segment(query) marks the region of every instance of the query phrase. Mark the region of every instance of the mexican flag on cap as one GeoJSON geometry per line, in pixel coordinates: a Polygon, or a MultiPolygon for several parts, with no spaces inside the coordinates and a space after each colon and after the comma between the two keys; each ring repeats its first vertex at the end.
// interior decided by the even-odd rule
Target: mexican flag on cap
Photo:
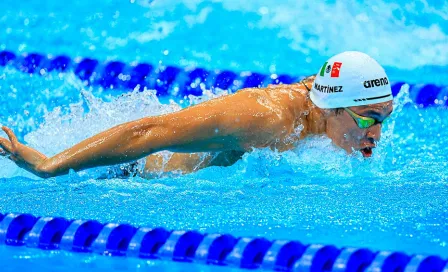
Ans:
{"type": "Polygon", "coordinates": [[[340,62],[333,62],[332,64],[328,64],[328,62],[325,62],[320,71],[320,76],[324,77],[326,73],[327,74],[330,73],[330,76],[333,77],[339,77],[340,69],[342,65],[342,63],[340,62]]]}

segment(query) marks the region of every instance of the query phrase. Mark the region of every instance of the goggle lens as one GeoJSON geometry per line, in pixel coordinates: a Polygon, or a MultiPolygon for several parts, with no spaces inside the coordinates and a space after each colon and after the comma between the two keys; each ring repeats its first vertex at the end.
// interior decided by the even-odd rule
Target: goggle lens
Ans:
{"type": "Polygon", "coordinates": [[[387,117],[382,121],[380,122],[373,118],[369,117],[361,116],[355,113],[349,109],[348,108],[344,108],[354,120],[358,126],[359,128],[364,129],[368,128],[378,123],[382,123],[389,117],[387,117]]]}
{"type": "Polygon", "coordinates": [[[376,123],[376,120],[374,119],[368,118],[370,119],[365,118],[361,119],[362,118],[357,118],[357,122],[359,127],[364,129],[367,128],[371,127],[372,126],[376,123]]]}

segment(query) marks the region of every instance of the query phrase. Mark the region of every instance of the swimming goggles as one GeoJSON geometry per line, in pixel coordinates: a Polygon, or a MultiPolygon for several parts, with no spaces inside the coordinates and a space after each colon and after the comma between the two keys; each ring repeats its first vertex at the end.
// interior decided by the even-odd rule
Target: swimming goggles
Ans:
{"type": "Polygon", "coordinates": [[[351,110],[347,108],[344,108],[345,111],[349,113],[349,114],[354,120],[358,126],[359,128],[364,129],[368,128],[376,124],[380,124],[384,122],[387,118],[387,117],[381,121],[381,122],[373,118],[369,117],[362,116],[355,113],[351,110]]]}

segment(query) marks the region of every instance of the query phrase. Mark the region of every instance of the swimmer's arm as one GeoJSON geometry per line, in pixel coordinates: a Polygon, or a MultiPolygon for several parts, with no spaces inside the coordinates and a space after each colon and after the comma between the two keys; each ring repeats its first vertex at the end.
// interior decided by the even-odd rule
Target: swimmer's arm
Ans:
{"type": "Polygon", "coordinates": [[[0,137],[0,154],[7,156],[19,166],[39,176],[44,178],[66,174],[71,169],[78,171],[84,169],[133,161],[162,150],[167,150],[175,152],[203,152],[233,150],[242,150],[241,142],[247,140],[239,136],[246,134],[257,134],[257,130],[264,130],[275,131],[276,128],[269,127],[273,122],[269,119],[272,114],[266,107],[262,106],[252,99],[250,95],[241,92],[236,94],[208,101],[203,103],[174,113],[153,117],[149,117],[119,125],[87,139],[64,151],[52,157],[47,157],[39,152],[18,142],[12,131],[7,132],[10,141],[0,137]]]}

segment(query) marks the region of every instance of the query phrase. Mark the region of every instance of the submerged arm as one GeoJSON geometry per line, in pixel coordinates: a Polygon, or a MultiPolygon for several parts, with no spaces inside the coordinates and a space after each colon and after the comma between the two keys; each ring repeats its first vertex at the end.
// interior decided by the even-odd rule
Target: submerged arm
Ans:
{"type": "Polygon", "coordinates": [[[143,171],[139,175],[143,177],[151,179],[152,178],[160,177],[167,173],[180,173],[184,174],[193,172],[206,167],[213,166],[230,166],[243,157],[244,152],[231,150],[233,151],[215,152],[182,153],[163,153],[161,152],[152,154],[146,158],[146,164],[143,171]]]}

